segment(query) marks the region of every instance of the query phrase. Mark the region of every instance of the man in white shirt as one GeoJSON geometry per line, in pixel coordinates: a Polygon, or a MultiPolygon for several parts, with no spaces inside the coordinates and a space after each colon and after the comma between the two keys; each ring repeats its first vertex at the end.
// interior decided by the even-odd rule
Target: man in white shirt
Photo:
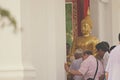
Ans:
{"type": "MultiPolygon", "coordinates": [[[[120,80],[120,44],[117,46],[111,51],[108,62],[106,69],[106,80],[120,80]]],[[[119,41],[120,43],[120,32],[118,37],[119,41]]]]}

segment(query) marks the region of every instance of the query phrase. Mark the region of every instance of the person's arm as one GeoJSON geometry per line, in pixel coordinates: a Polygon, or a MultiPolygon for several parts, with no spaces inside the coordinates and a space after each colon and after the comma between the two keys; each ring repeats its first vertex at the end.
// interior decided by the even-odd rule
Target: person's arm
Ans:
{"type": "Polygon", "coordinates": [[[83,75],[77,70],[68,69],[70,70],[68,72],[74,75],[83,75]]]}
{"type": "Polygon", "coordinates": [[[105,76],[106,80],[108,80],[109,74],[108,76],[111,66],[111,59],[110,55],[108,61],[105,71],[105,76]]]}
{"type": "Polygon", "coordinates": [[[67,72],[68,72],[74,75],[82,75],[78,70],[74,70],[69,68],[67,64],[65,63],[64,67],[66,71],[67,72]]]}
{"type": "Polygon", "coordinates": [[[105,72],[105,80],[108,80],[108,72],[105,72]]]}

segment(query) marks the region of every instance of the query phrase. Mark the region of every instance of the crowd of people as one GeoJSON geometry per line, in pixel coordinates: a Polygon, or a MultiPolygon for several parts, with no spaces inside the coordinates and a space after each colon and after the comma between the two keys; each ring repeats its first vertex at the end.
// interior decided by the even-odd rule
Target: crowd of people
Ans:
{"type": "MultiPolygon", "coordinates": [[[[64,67],[67,73],[71,74],[73,75],[71,80],[120,80],[120,75],[119,77],[120,69],[120,57],[119,59],[120,53],[120,45],[114,45],[110,47],[108,42],[104,41],[100,42],[94,37],[90,35],[91,28],[92,24],[88,22],[88,16],[82,23],[82,29],[83,37],[78,37],[80,38],[76,39],[76,43],[74,43],[72,51],[72,56],[74,53],[74,56],[75,60],[71,61],[71,63],[69,67],[67,63],[65,63],[64,67]]],[[[119,41],[120,43],[120,32],[118,37],[119,41]]]]}
{"type": "MultiPolygon", "coordinates": [[[[120,57],[119,59],[120,53],[120,45],[112,47],[109,46],[108,42],[103,41],[101,42],[100,42],[95,46],[97,51],[97,55],[95,57],[93,54],[91,50],[84,50],[84,51],[77,49],[74,55],[75,56],[75,60],[73,60],[70,66],[70,68],[65,62],[65,68],[66,72],[70,73],[74,75],[72,80],[118,80],[120,79],[119,75],[120,71],[119,66],[120,68],[120,57]]],[[[120,40],[120,33],[119,35],[119,42],[120,40]]]]}

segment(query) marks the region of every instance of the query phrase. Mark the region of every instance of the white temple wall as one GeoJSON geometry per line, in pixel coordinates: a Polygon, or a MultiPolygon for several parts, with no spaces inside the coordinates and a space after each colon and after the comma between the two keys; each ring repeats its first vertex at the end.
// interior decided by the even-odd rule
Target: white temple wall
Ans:
{"type": "Polygon", "coordinates": [[[120,33],[120,0],[112,0],[112,36],[113,44],[117,45],[119,43],[118,40],[118,33],[120,33]]]}
{"type": "MultiPolygon", "coordinates": [[[[65,44],[66,46],[65,27],[65,0],[9,0],[0,0],[0,5],[10,10],[14,16],[15,16],[18,23],[19,28],[22,27],[22,33],[20,32],[16,33],[18,34],[13,34],[12,31],[12,27],[6,27],[2,29],[0,29],[0,80],[66,80],[66,75],[64,69],[64,64],[66,57],[66,50],[65,44]]],[[[91,0],[91,14],[93,21],[93,32],[92,34],[99,38],[102,41],[108,41],[111,45],[118,44],[118,40],[117,38],[120,31],[120,1],[118,0],[99,0],[101,1],[95,0],[91,0]]]]}
{"type": "MultiPolygon", "coordinates": [[[[33,78],[34,79],[25,77],[24,80],[65,80],[65,76],[66,76],[64,69],[64,64],[66,57],[66,48],[65,27],[65,1],[63,0],[26,0],[22,0],[21,4],[22,8],[22,19],[23,35],[22,39],[23,43],[23,62],[24,66],[25,66],[29,65],[33,67],[33,72],[30,73],[35,74],[35,78],[33,75],[33,78]]],[[[27,73],[24,74],[27,75],[27,73]]]]}
{"type": "Polygon", "coordinates": [[[120,31],[120,26],[119,28],[120,22],[119,24],[120,18],[119,14],[120,10],[119,8],[120,2],[119,0],[96,0],[98,1],[94,0],[91,0],[91,14],[93,21],[93,26],[94,24],[93,29],[93,35],[94,35],[100,39],[100,41],[105,41],[109,42],[111,46],[114,45],[118,44],[118,34],[120,31]]]}

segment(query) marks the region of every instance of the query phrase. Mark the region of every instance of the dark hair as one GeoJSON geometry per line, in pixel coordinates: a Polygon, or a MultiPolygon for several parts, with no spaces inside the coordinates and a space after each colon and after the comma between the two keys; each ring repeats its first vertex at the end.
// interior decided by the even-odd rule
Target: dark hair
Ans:
{"type": "Polygon", "coordinates": [[[104,41],[102,41],[103,45],[104,43],[109,50],[110,46],[108,42],[104,41]]]}
{"type": "Polygon", "coordinates": [[[92,55],[92,51],[88,50],[85,50],[83,53],[83,54],[92,55]]]}
{"type": "Polygon", "coordinates": [[[110,52],[109,47],[109,46],[108,42],[103,41],[103,42],[98,43],[96,46],[96,48],[98,51],[101,50],[105,52],[107,51],[110,52]]]}
{"type": "Polygon", "coordinates": [[[118,38],[119,40],[120,42],[120,32],[118,38]]]}
{"type": "Polygon", "coordinates": [[[116,46],[117,45],[114,45],[110,47],[110,51],[114,49],[116,46]]]}

